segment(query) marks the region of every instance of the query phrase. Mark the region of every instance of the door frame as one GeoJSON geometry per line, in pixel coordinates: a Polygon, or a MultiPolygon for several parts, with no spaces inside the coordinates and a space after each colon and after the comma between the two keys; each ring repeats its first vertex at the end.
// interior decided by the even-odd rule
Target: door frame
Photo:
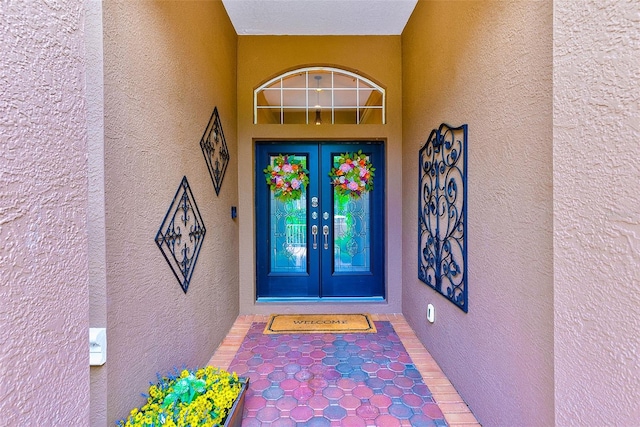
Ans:
{"type": "MultiPolygon", "coordinates": [[[[254,139],[252,148],[254,157],[254,163],[260,161],[257,155],[259,146],[278,145],[292,145],[292,152],[296,152],[295,145],[301,146],[301,150],[306,149],[311,145],[318,147],[344,144],[344,146],[369,144],[379,146],[379,153],[381,158],[376,161],[376,188],[383,188],[383,194],[378,204],[372,202],[374,209],[378,209],[379,223],[382,229],[370,230],[376,235],[374,243],[381,245],[376,259],[374,252],[371,260],[381,281],[380,296],[322,296],[320,292],[318,296],[296,296],[292,297],[276,296],[259,296],[258,283],[260,277],[258,253],[260,239],[268,235],[268,231],[260,233],[257,226],[260,206],[264,207],[264,201],[259,200],[260,194],[258,188],[264,181],[259,165],[255,164],[253,169],[256,174],[254,181],[254,231],[254,252],[256,256],[254,264],[255,271],[254,292],[254,301],[258,303],[322,302],[326,303],[345,302],[387,302],[388,292],[386,266],[387,244],[386,191],[385,165],[386,161],[386,139],[358,139],[354,138],[346,139],[272,139],[254,139]]],[[[325,171],[322,166],[324,159],[318,158],[318,165],[320,177],[325,171]]],[[[326,263],[324,273],[321,265],[318,274],[326,274],[326,263]]],[[[322,156],[322,150],[318,149],[318,156],[322,156]]],[[[331,233],[331,241],[333,241],[333,227],[331,233]]],[[[308,242],[310,242],[310,231],[308,231],[308,242]]],[[[351,150],[346,149],[337,151],[346,152],[351,150]]]]}

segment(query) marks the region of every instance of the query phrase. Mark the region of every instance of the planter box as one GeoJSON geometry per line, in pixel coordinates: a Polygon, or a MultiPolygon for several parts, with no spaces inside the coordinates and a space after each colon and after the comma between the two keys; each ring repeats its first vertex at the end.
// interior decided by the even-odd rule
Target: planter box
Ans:
{"type": "Polygon", "coordinates": [[[248,388],[249,384],[249,378],[240,378],[240,380],[243,384],[240,392],[229,412],[227,415],[224,425],[224,427],[241,427],[243,414],[244,410],[246,392],[248,388]]]}

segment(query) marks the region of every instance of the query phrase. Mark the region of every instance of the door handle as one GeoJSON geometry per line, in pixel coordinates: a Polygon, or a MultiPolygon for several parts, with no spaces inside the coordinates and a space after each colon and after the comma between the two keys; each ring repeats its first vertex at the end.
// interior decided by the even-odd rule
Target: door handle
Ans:
{"type": "Polygon", "coordinates": [[[313,225],[312,227],[313,245],[313,249],[317,249],[317,239],[318,227],[317,225],[313,225]]]}
{"type": "Polygon", "coordinates": [[[329,245],[328,243],[329,227],[328,225],[324,225],[323,227],[324,243],[324,249],[328,249],[329,245]]]}

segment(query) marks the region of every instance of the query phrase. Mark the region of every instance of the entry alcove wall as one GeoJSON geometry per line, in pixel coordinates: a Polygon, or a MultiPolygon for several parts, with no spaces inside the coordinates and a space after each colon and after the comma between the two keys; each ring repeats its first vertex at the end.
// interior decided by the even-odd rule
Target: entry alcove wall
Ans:
{"type": "Polygon", "coordinates": [[[553,426],[553,353],[552,140],[552,8],[550,2],[425,2],[419,1],[403,33],[403,217],[403,314],[482,425],[553,426]],[[443,122],[455,127],[468,123],[467,155],[468,165],[465,204],[467,211],[467,268],[468,314],[419,280],[416,250],[418,246],[418,153],[432,130],[443,122]],[[428,323],[425,317],[428,302],[435,306],[435,323],[428,323]]]}
{"type": "Polygon", "coordinates": [[[400,36],[239,36],[237,86],[238,103],[239,209],[240,226],[239,247],[240,252],[239,285],[241,314],[260,314],[296,312],[316,313],[323,312],[368,312],[389,313],[401,311],[401,276],[402,254],[401,233],[402,225],[401,216],[402,194],[401,180],[402,114],[401,47],[400,36]],[[381,140],[385,142],[387,175],[386,186],[386,301],[373,303],[291,304],[256,303],[254,214],[255,185],[263,185],[262,177],[253,175],[254,143],[258,140],[283,140],[290,141],[313,140],[381,140]],[[386,91],[386,125],[327,124],[292,124],[288,125],[266,124],[253,124],[253,90],[266,81],[289,70],[312,66],[329,66],[357,73],[381,85],[386,91]]]}
{"type": "Polygon", "coordinates": [[[102,9],[104,60],[104,225],[104,283],[92,282],[91,304],[103,314],[95,319],[97,326],[107,326],[108,352],[106,365],[92,369],[92,425],[112,425],[145,399],[139,395],[155,377],[183,365],[190,368],[205,365],[230,328],[238,313],[237,262],[237,223],[230,218],[230,208],[237,202],[236,106],[235,81],[237,36],[221,2],[134,2],[103,2],[102,9]],[[186,294],[180,285],[154,239],[184,175],[187,179],[206,231],[186,294]],[[218,111],[231,159],[218,195],[215,190],[199,143],[215,106],[218,111]]]}

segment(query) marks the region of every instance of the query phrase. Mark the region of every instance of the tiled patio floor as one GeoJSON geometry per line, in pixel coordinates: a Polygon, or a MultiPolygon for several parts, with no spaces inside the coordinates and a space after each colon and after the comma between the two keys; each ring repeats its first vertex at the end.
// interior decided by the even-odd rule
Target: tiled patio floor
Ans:
{"type": "Polygon", "coordinates": [[[378,334],[335,334],[261,335],[268,316],[240,316],[210,361],[210,365],[236,371],[241,375],[251,378],[245,409],[243,427],[264,426],[419,426],[424,425],[479,426],[475,418],[428,352],[420,343],[402,315],[372,315],[378,329],[378,334]]]}

